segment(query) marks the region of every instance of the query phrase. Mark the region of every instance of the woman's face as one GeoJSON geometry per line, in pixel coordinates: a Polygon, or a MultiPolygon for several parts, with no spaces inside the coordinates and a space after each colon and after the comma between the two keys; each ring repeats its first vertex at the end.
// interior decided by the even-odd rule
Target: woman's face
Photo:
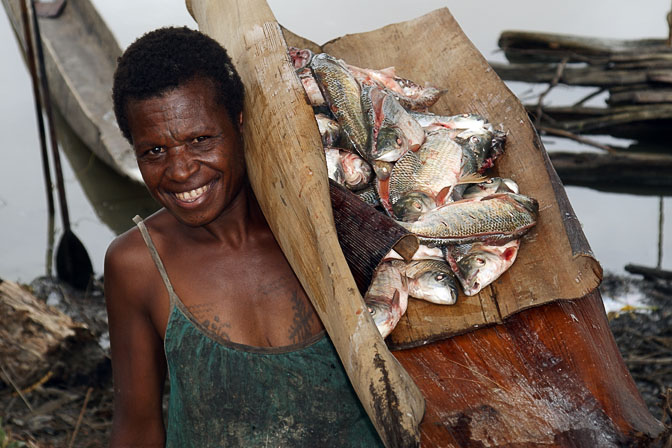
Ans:
{"type": "Polygon", "coordinates": [[[217,218],[229,207],[240,192],[246,177],[244,158],[238,124],[233,124],[225,107],[217,103],[215,88],[211,80],[196,78],[181,86],[169,91],[158,97],[142,100],[133,100],[128,103],[127,109],[133,144],[138,164],[144,180],[152,196],[180,221],[191,226],[205,225],[217,218]]]}

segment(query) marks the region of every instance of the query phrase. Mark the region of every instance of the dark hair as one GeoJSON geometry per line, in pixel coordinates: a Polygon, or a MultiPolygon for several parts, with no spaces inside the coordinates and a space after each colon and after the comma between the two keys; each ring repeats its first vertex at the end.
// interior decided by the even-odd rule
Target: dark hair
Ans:
{"type": "Polygon", "coordinates": [[[116,119],[122,133],[127,140],[132,143],[126,109],[129,100],[143,100],[158,96],[195,78],[202,77],[212,80],[217,90],[217,102],[226,108],[233,123],[237,123],[243,106],[244,90],[242,83],[226,51],[218,42],[201,32],[184,27],[165,27],[146,33],[131,44],[119,59],[114,77],[112,94],[116,119]]]}

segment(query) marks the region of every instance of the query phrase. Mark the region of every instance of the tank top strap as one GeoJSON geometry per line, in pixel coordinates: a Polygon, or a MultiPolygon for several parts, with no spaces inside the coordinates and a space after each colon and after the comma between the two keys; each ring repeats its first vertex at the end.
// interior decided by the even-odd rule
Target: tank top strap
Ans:
{"type": "Polygon", "coordinates": [[[133,219],[140,231],[144,241],[148,248],[151,256],[159,272],[169,294],[171,312],[177,302],[177,296],[169,279],[168,275],[158,252],[152,240],[148,230],[143,220],[140,216],[136,215],[133,219]]]}

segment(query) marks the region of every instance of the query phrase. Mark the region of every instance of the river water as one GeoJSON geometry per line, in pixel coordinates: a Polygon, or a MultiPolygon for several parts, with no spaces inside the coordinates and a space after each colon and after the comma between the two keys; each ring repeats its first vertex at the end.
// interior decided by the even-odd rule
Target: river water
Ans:
{"type": "MultiPolygon", "coordinates": [[[[615,3],[611,0],[548,2],[482,0],[478,2],[426,0],[412,2],[381,0],[362,2],[355,0],[337,2],[288,0],[268,0],[281,25],[320,44],[340,35],[370,30],[387,24],[409,19],[443,6],[449,8],[467,35],[488,60],[505,61],[497,50],[497,38],[506,29],[563,33],[588,36],[630,39],[667,37],[666,14],[670,7],[670,0],[649,0],[615,3]]],[[[0,17],[0,56],[3,68],[0,72],[1,99],[0,104],[0,129],[4,139],[0,162],[0,278],[27,282],[45,273],[47,238],[47,213],[36,123],[30,80],[6,16],[0,17]]],[[[659,223],[661,201],[658,196],[606,193],[584,188],[567,186],[568,195],[596,256],[607,272],[624,273],[623,268],[628,262],[655,267],[662,247],[661,267],[672,270],[672,219],[665,220],[662,233],[669,236],[660,246],[659,223]]],[[[66,180],[66,191],[73,230],[88,249],[96,274],[101,275],[105,249],[114,236],[130,226],[130,216],[136,213],[146,216],[154,208],[143,188],[129,185],[92,155],[67,128],[59,127],[60,135],[67,147],[67,157],[63,157],[66,180]]],[[[181,1],[151,0],[94,0],[96,5],[123,48],[144,32],[163,25],[184,25],[197,28],[181,1]]],[[[549,99],[558,103],[581,94],[567,88],[559,88],[549,99]]],[[[575,145],[548,140],[546,149],[573,149],[575,145]]],[[[520,96],[529,95],[528,86],[511,82],[510,88],[520,96]]],[[[663,210],[671,214],[672,200],[667,197],[662,199],[663,210]]],[[[56,226],[61,227],[57,213],[56,226]]]]}

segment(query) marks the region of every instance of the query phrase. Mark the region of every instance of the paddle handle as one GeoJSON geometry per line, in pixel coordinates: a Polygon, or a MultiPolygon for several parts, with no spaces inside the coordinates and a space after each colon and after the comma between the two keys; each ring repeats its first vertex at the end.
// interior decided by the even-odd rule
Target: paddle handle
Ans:
{"type": "Polygon", "coordinates": [[[70,231],[70,222],[68,208],[65,193],[64,183],[56,133],[53,117],[50,94],[45,64],[41,35],[34,0],[29,0],[31,5],[32,20],[36,54],[42,93],[41,97],[47,119],[52,155],[56,177],[59,202],[63,226],[66,232],[70,231]]]}

